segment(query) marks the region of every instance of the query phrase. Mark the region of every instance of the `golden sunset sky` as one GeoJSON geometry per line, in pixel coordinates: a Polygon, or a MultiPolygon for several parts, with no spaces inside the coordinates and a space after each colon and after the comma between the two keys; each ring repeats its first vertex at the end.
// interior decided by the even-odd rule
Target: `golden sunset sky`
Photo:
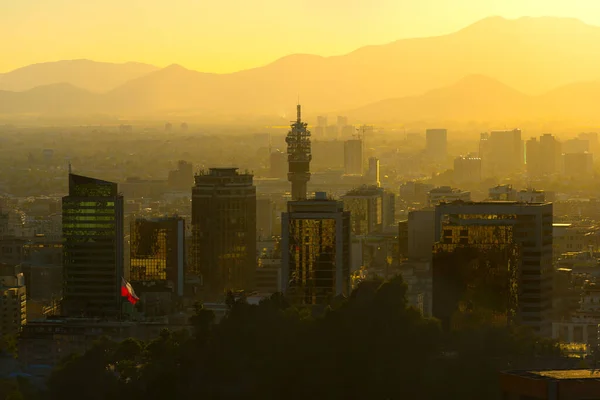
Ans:
{"type": "Polygon", "coordinates": [[[600,0],[294,0],[4,0],[0,0],[0,73],[38,62],[83,58],[112,62],[140,61],[162,67],[173,63],[204,72],[231,72],[263,65],[288,54],[308,53],[326,56],[343,54],[365,45],[386,43],[403,38],[440,35],[455,31],[488,16],[515,18],[523,16],[548,16],[573,17],[594,25],[600,25],[600,0]]]}

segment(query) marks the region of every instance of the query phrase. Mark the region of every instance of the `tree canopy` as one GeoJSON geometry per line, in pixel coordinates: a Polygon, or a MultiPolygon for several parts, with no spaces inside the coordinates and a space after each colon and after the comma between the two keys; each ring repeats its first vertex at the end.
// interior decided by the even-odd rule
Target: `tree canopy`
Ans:
{"type": "Polygon", "coordinates": [[[68,357],[52,373],[45,398],[65,400],[72,399],[196,399],[207,398],[230,399],[245,398],[304,400],[308,398],[339,399],[357,398],[380,399],[429,399],[448,398],[449,393],[461,399],[494,399],[498,392],[497,373],[519,362],[545,355],[558,355],[555,344],[537,338],[528,331],[476,322],[474,318],[459,331],[443,333],[437,320],[424,318],[406,301],[406,286],[400,276],[385,282],[363,282],[349,297],[317,316],[310,310],[293,307],[282,294],[275,294],[258,305],[249,305],[243,299],[235,301],[222,321],[216,325],[213,313],[198,305],[191,321],[192,330],[180,332],[163,331],[157,339],[144,343],[131,338],[118,344],[106,339],[98,341],[86,354],[68,357]]]}

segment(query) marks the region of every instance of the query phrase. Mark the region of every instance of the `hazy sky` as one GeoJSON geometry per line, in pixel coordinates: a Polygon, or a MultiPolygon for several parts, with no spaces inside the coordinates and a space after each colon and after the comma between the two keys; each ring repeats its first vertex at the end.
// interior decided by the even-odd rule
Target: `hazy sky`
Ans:
{"type": "Polygon", "coordinates": [[[85,58],[110,62],[140,61],[162,66],[177,63],[189,68],[207,72],[228,72],[259,66],[291,53],[312,53],[326,56],[346,53],[364,45],[386,43],[400,38],[438,35],[455,31],[487,16],[498,15],[510,18],[525,16],[561,16],[578,18],[590,24],[600,25],[600,0],[168,0],[0,0],[0,73],[35,62],[85,58]]]}

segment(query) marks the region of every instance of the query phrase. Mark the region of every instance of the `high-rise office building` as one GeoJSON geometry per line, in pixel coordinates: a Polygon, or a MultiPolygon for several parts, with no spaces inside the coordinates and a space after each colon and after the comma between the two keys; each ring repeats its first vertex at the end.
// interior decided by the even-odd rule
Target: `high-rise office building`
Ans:
{"type": "Polygon", "coordinates": [[[539,138],[540,156],[540,169],[542,174],[552,174],[560,171],[561,159],[561,144],[552,134],[544,134],[539,138]]]}
{"type": "Polygon", "coordinates": [[[381,231],[383,226],[383,202],[384,193],[383,189],[373,186],[365,186],[351,190],[342,197],[344,210],[350,212],[351,224],[351,230],[354,235],[368,235],[368,234],[381,231]]]}
{"type": "Polygon", "coordinates": [[[562,143],[562,149],[564,153],[581,153],[590,152],[590,144],[589,139],[585,138],[577,137],[579,138],[574,138],[567,140],[562,143]]]}
{"type": "Polygon", "coordinates": [[[447,129],[426,129],[426,152],[428,156],[437,161],[444,161],[447,155],[447,129]]]}
{"type": "Polygon", "coordinates": [[[195,185],[192,190],[192,249],[193,271],[201,276],[208,296],[218,297],[228,290],[251,290],[254,286],[254,273],[256,269],[256,188],[253,184],[253,175],[246,173],[239,173],[237,168],[211,168],[207,171],[203,171],[195,176],[195,185]]]}
{"type": "Polygon", "coordinates": [[[525,150],[526,168],[527,172],[530,177],[536,177],[542,175],[542,165],[540,142],[537,141],[537,138],[533,137],[525,142],[525,150]]]}
{"type": "Polygon", "coordinates": [[[317,116],[317,126],[322,127],[326,127],[328,124],[328,120],[327,116],[317,116]]]}
{"type": "Polygon", "coordinates": [[[550,134],[545,134],[539,137],[539,142],[536,138],[532,138],[526,142],[525,150],[526,156],[526,164],[528,175],[535,177],[555,173],[559,171],[560,162],[561,146],[559,142],[550,134]]]}
{"type": "Polygon", "coordinates": [[[0,333],[3,337],[6,335],[14,335],[18,334],[27,321],[27,306],[25,280],[20,266],[6,265],[0,265],[0,333]]]}
{"type": "Polygon", "coordinates": [[[484,177],[495,177],[504,178],[512,174],[522,170],[524,163],[524,145],[521,136],[521,129],[513,129],[515,130],[493,131],[489,134],[482,134],[480,141],[480,156],[482,160],[482,168],[484,177]]]}
{"type": "Polygon", "coordinates": [[[275,218],[276,220],[275,204],[270,197],[263,196],[256,199],[257,208],[256,221],[257,235],[260,241],[269,239],[273,236],[274,232],[275,218]]]}
{"type": "Polygon", "coordinates": [[[368,168],[367,175],[368,183],[380,187],[380,162],[378,158],[374,157],[370,157],[368,161],[368,168]]]}
{"type": "Polygon", "coordinates": [[[119,193],[115,183],[69,173],[69,195],[62,198],[63,244],[64,255],[63,260],[64,288],[63,293],[63,313],[74,316],[78,315],[116,317],[120,314],[121,306],[120,285],[125,274],[124,263],[123,197],[119,193]]]}
{"type": "Polygon", "coordinates": [[[458,184],[470,184],[479,183],[481,180],[482,159],[473,154],[468,154],[470,155],[457,157],[454,161],[454,182],[458,184]]]}
{"type": "Polygon", "coordinates": [[[314,199],[288,202],[288,212],[282,214],[282,291],[293,301],[300,304],[315,305],[326,305],[337,295],[347,295],[350,290],[351,241],[350,212],[344,211],[342,202],[327,199],[326,193],[318,192],[314,199]]]}
{"type": "Polygon", "coordinates": [[[350,175],[363,175],[363,144],[362,140],[358,139],[352,139],[354,140],[349,140],[344,143],[344,164],[345,174],[350,175]]]}
{"type": "Polygon", "coordinates": [[[177,296],[183,296],[185,256],[185,222],[183,218],[177,217],[165,217],[149,219],[137,219],[131,222],[130,237],[131,246],[130,251],[130,281],[142,288],[152,286],[167,289],[177,296]]]}
{"type": "Polygon", "coordinates": [[[502,324],[511,323],[532,327],[539,335],[550,336],[553,278],[552,251],[552,232],[553,208],[551,203],[483,202],[458,202],[438,205],[435,210],[435,242],[433,260],[433,313],[446,327],[450,326],[454,314],[459,310],[490,310],[502,324]]]}
{"type": "Polygon", "coordinates": [[[563,154],[564,176],[572,178],[590,178],[593,174],[593,154],[585,152],[586,153],[567,153],[563,154]]]}
{"type": "Polygon", "coordinates": [[[316,126],[314,126],[313,130],[313,134],[314,138],[321,140],[325,139],[328,120],[327,116],[317,116],[317,122],[316,126]]]}

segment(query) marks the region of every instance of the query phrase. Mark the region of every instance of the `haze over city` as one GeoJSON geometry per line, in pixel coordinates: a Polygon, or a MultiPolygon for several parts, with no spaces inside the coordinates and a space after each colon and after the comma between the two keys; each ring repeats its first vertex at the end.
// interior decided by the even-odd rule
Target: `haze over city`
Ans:
{"type": "Polygon", "coordinates": [[[381,0],[129,1],[77,2],[73,0],[0,2],[0,180],[0,400],[139,399],[522,399],[597,399],[600,343],[600,115],[600,4],[596,1],[381,0]]]}

